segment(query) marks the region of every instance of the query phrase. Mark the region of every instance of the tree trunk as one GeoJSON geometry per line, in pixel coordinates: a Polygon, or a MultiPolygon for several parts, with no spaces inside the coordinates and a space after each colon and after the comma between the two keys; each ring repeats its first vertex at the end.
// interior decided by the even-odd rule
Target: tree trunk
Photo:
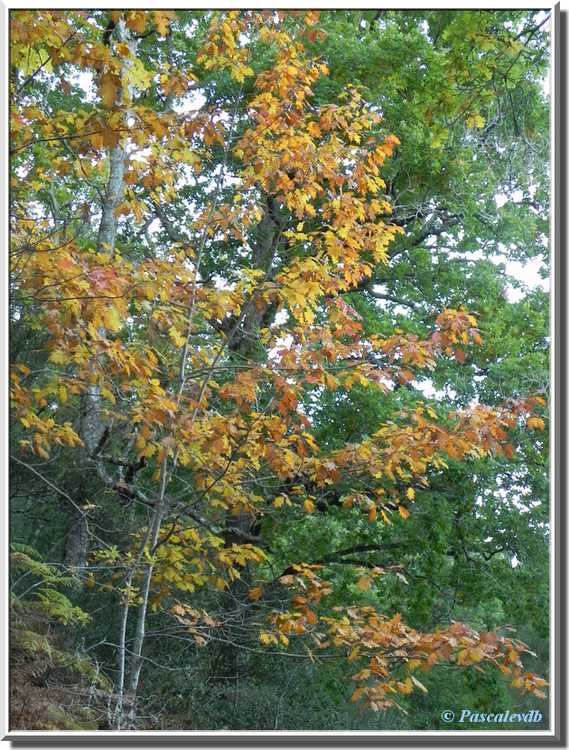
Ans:
{"type": "MultiPolygon", "coordinates": [[[[140,592],[141,603],[139,608],[135,631],[135,636],[132,653],[128,686],[129,702],[126,712],[127,728],[134,728],[136,708],[136,698],[143,661],[142,652],[146,634],[146,618],[152,578],[154,570],[154,563],[149,562],[144,566],[143,579],[140,592]]],[[[150,554],[153,555],[158,541],[163,520],[167,512],[168,506],[166,495],[168,479],[167,459],[163,465],[160,494],[160,498],[156,505],[153,516],[150,533],[147,538],[150,554]]],[[[124,686],[126,646],[126,626],[129,608],[127,602],[124,609],[121,638],[121,645],[122,660],[119,666],[121,672],[122,682],[119,700],[122,706],[125,697],[124,686]]],[[[142,548],[137,561],[129,574],[129,581],[132,581],[135,568],[144,552],[145,544],[142,548]]],[[[125,712],[121,711],[117,716],[118,722],[117,728],[121,730],[125,712]]]]}
{"type": "Polygon", "coordinates": [[[88,546],[88,529],[86,513],[73,509],[70,524],[65,539],[64,556],[63,561],[65,566],[74,571],[80,572],[86,565],[88,546]]]}
{"type": "MultiPolygon", "coordinates": [[[[101,219],[98,234],[97,251],[112,253],[114,250],[117,224],[116,209],[123,193],[124,185],[124,171],[125,151],[123,147],[117,146],[112,149],[109,159],[109,176],[103,201],[101,219]]],[[[80,432],[80,436],[85,444],[86,454],[81,462],[80,470],[83,476],[88,476],[91,472],[91,462],[106,427],[101,416],[101,399],[100,390],[97,384],[90,384],[83,397],[80,432]]],[[[64,552],[64,563],[78,572],[85,566],[88,555],[89,539],[86,513],[75,508],[71,515],[70,525],[67,533],[64,552]]],[[[82,492],[74,492],[77,504],[81,506],[86,500],[82,492]]],[[[81,481],[81,490],[85,487],[81,481]]]]}
{"type": "Polygon", "coordinates": [[[114,249],[117,224],[117,220],[115,212],[123,194],[124,184],[124,171],[125,151],[121,146],[117,146],[111,150],[110,159],[110,163],[109,178],[102,208],[102,212],[98,235],[97,250],[100,252],[112,252],[114,249]]]}

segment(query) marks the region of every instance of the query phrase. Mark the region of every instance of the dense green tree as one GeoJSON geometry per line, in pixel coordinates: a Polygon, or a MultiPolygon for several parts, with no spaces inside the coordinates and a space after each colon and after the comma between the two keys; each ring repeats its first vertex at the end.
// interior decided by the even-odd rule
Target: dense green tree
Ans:
{"type": "Polygon", "coordinates": [[[13,11],[11,22],[11,201],[12,537],[75,575],[65,606],[82,608],[92,619],[75,640],[95,656],[113,685],[106,726],[175,729],[290,729],[449,728],[439,717],[446,707],[491,710],[535,708],[536,698],[513,691],[498,670],[477,665],[488,658],[519,686],[538,693],[548,669],[548,452],[545,406],[548,395],[548,295],[541,287],[527,288],[508,273],[512,261],[547,274],[549,221],[548,102],[542,86],[548,67],[547,14],[542,11],[365,11],[307,13],[167,11],[13,11]],[[356,644],[372,630],[377,638],[399,638],[407,664],[383,650],[388,672],[356,644]],[[424,674],[413,671],[432,650],[453,642],[444,664],[424,674]],[[360,696],[386,713],[364,712],[350,699],[359,672],[360,696]],[[474,630],[447,630],[452,621],[466,621],[474,630]]]}

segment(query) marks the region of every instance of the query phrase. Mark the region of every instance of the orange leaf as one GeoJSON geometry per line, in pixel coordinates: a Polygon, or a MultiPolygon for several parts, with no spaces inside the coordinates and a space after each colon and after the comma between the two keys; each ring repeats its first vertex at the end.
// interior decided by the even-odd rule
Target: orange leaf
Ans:
{"type": "Polygon", "coordinates": [[[364,688],[359,687],[361,688],[356,689],[352,695],[351,697],[351,701],[355,702],[356,701],[364,694],[364,688]]]}
{"type": "Polygon", "coordinates": [[[135,10],[133,11],[129,11],[126,15],[126,25],[131,29],[136,32],[140,33],[144,32],[146,25],[147,12],[143,10],[135,10]]]}
{"type": "Polygon", "coordinates": [[[262,597],[263,591],[262,587],[259,587],[261,586],[250,589],[248,593],[248,598],[252,601],[256,601],[262,597]]]}
{"type": "Polygon", "coordinates": [[[544,430],[545,426],[544,421],[540,418],[532,417],[527,420],[527,427],[531,429],[535,429],[544,430]]]}

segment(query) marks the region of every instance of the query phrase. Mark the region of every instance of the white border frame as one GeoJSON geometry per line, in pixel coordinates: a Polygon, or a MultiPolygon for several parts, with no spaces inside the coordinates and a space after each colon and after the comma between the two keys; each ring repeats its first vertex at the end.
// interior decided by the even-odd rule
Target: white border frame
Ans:
{"type": "MultiPolygon", "coordinates": [[[[98,740],[110,747],[107,741],[116,738],[122,747],[129,740],[157,738],[165,742],[204,738],[219,739],[224,745],[246,739],[256,746],[262,739],[289,740],[292,746],[301,748],[303,739],[334,738],[338,740],[351,738],[362,743],[373,738],[393,738],[398,746],[404,738],[413,738],[428,744],[448,745],[452,738],[478,739],[486,747],[491,740],[498,740],[498,747],[517,738],[521,745],[533,745],[532,738],[543,740],[539,744],[559,744],[558,706],[560,709],[558,674],[560,665],[560,649],[556,639],[559,613],[555,605],[560,592],[555,569],[555,559],[560,559],[555,518],[559,519],[557,471],[556,461],[560,432],[565,414],[559,415],[558,401],[563,402],[558,391],[564,384],[557,381],[562,354],[555,351],[557,344],[568,344],[557,340],[564,322],[555,320],[559,305],[556,295],[557,260],[563,249],[559,247],[559,213],[564,207],[559,205],[557,190],[561,165],[556,163],[556,146],[561,135],[558,131],[560,104],[559,58],[560,52],[560,11],[567,13],[567,1],[548,3],[520,0],[502,3],[494,1],[485,3],[445,0],[429,3],[416,0],[394,0],[383,4],[389,9],[417,9],[434,7],[451,10],[472,9],[542,9],[551,11],[550,78],[551,195],[550,214],[551,259],[550,266],[550,329],[551,339],[550,372],[551,393],[550,502],[551,539],[550,550],[550,667],[551,673],[550,730],[524,730],[484,731],[452,730],[428,731],[379,730],[345,731],[244,731],[98,731],[9,731],[8,715],[9,675],[6,667],[3,681],[2,720],[0,727],[0,740],[30,740],[68,744],[75,739],[98,740]],[[548,738],[554,742],[544,742],[548,738]]],[[[0,77],[2,96],[2,142],[4,155],[9,154],[7,116],[4,109],[8,102],[8,19],[10,10],[31,8],[115,8],[116,4],[90,2],[79,0],[63,3],[59,0],[28,2],[13,0],[7,4],[0,0],[1,12],[0,34],[3,41],[4,55],[0,77]]],[[[204,3],[170,0],[161,7],[177,9],[199,8],[289,8],[310,7],[326,9],[375,9],[377,4],[355,0],[347,4],[322,0],[311,3],[306,0],[282,0],[278,2],[251,0],[247,3],[212,0],[204,3]]],[[[4,480],[4,497],[8,499],[8,395],[7,391],[1,402],[0,415],[4,445],[0,458],[0,466],[4,480]]],[[[8,384],[8,311],[4,304],[0,320],[2,338],[0,379],[8,384]]],[[[0,591],[0,602],[8,602],[8,544],[4,544],[4,570],[0,591]]],[[[4,607],[1,621],[3,652],[8,663],[8,607],[4,607]]],[[[8,161],[5,157],[2,166],[2,182],[0,192],[3,207],[7,205],[8,161]]],[[[143,9],[160,7],[158,3],[151,4],[122,0],[121,7],[143,9]]],[[[1,269],[3,288],[8,289],[8,252],[1,269]]],[[[6,212],[2,210],[4,247],[8,248],[8,224],[6,212]]],[[[3,539],[7,540],[9,525],[8,502],[5,501],[3,539]]],[[[201,746],[191,741],[193,747],[201,746]]]]}

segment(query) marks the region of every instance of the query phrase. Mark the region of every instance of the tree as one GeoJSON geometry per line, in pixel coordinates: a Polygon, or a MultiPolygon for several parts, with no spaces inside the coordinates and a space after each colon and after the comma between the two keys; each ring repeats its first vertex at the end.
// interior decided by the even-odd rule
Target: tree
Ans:
{"type": "MultiPolygon", "coordinates": [[[[415,673],[443,661],[468,667],[487,661],[509,676],[513,685],[541,696],[545,680],[524,669],[519,658],[530,649],[518,639],[453,623],[423,634],[364,598],[379,577],[403,575],[396,556],[403,544],[385,538],[409,518],[453,463],[461,467],[491,457],[500,462],[514,457],[512,430],[544,430],[542,391],[534,388],[451,409],[435,408],[410,390],[424,372],[456,375],[484,345],[478,322],[453,279],[415,298],[407,280],[410,263],[425,256],[425,242],[467,223],[481,232],[489,210],[455,190],[466,166],[451,148],[452,171],[437,179],[436,203],[426,162],[412,165],[418,182],[410,192],[398,165],[406,140],[436,153],[452,138],[453,128],[483,130],[492,106],[478,82],[506,70],[501,98],[512,99],[507,80],[525,49],[516,30],[496,29],[465,12],[448,25],[429,15],[435,34],[450,43],[456,71],[437,99],[410,99],[409,109],[429,125],[395,137],[380,116],[406,89],[407,67],[388,76],[384,91],[370,92],[369,81],[330,76],[334,25],[349,23],[350,15],[325,17],[320,29],[317,12],[20,11],[12,13],[12,406],[15,469],[64,503],[66,524],[61,560],[97,596],[109,596],[116,635],[106,643],[116,657],[114,728],[134,727],[150,617],[155,611],[194,644],[205,645],[218,634],[234,648],[255,637],[260,648],[284,650],[293,636],[308,644],[306,657],[334,646],[355,663],[358,697],[376,710],[396,705],[396,697],[426,689],[415,673]],[[377,411],[343,437],[325,434],[317,413],[328,402],[327,416],[358,394],[377,411]],[[365,312],[371,298],[397,303],[401,294],[405,307],[425,306],[427,324],[398,326],[389,310],[381,323],[365,312]],[[306,555],[320,531],[341,522],[349,544],[327,546],[316,556],[306,555]],[[464,35],[485,49],[472,70],[459,65],[464,35]],[[394,559],[379,562],[372,553],[394,550],[394,559]],[[338,565],[350,571],[351,580],[338,581],[338,565]],[[203,595],[215,611],[195,605],[203,595]]],[[[414,43],[435,61],[432,76],[445,76],[445,67],[418,31],[414,43]]],[[[401,45],[402,31],[389,26],[384,41],[401,45]]],[[[350,33],[369,39],[354,23],[350,33]]]]}

